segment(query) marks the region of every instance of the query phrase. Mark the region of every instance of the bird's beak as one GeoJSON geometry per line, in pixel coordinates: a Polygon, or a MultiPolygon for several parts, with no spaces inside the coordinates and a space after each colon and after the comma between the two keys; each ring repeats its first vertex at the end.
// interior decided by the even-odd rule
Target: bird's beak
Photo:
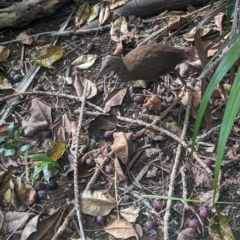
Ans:
{"type": "Polygon", "coordinates": [[[96,78],[96,80],[97,80],[102,77],[105,73],[104,69],[102,68],[101,68],[96,78]]]}

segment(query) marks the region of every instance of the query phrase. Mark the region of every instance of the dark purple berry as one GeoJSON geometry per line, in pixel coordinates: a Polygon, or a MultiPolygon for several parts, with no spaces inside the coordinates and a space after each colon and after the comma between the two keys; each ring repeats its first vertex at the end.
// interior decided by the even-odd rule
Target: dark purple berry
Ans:
{"type": "Polygon", "coordinates": [[[86,159],[86,164],[88,168],[91,168],[95,166],[96,164],[94,158],[90,158],[86,159]]]}
{"type": "Polygon", "coordinates": [[[49,190],[53,190],[57,189],[58,185],[56,181],[54,180],[49,180],[48,187],[49,190]]]}
{"type": "Polygon", "coordinates": [[[50,129],[47,129],[45,130],[41,132],[40,131],[40,136],[42,136],[44,138],[51,138],[52,137],[52,133],[50,129]]]}
{"type": "Polygon", "coordinates": [[[181,113],[181,108],[179,107],[172,110],[172,115],[176,117],[180,117],[179,116],[181,113]]]}
{"type": "Polygon", "coordinates": [[[199,226],[199,221],[197,219],[193,219],[189,221],[188,226],[191,228],[198,228],[199,226]]]}
{"type": "Polygon", "coordinates": [[[155,25],[153,28],[153,32],[155,32],[159,30],[160,28],[160,26],[159,25],[155,25]]]}
{"type": "Polygon", "coordinates": [[[33,89],[36,91],[45,91],[45,90],[42,85],[38,85],[33,89]]]}
{"type": "Polygon", "coordinates": [[[149,220],[145,222],[144,226],[146,230],[147,231],[148,231],[155,227],[155,222],[154,222],[150,220],[149,220]]]}
{"type": "Polygon", "coordinates": [[[232,153],[234,157],[239,157],[240,151],[240,147],[236,147],[232,149],[232,153]]]}
{"type": "Polygon", "coordinates": [[[162,201],[158,200],[154,200],[153,203],[153,205],[152,205],[154,209],[156,212],[160,212],[163,208],[163,205],[162,201]]]}
{"type": "Polygon", "coordinates": [[[138,87],[134,86],[131,85],[129,88],[129,90],[130,94],[134,93],[137,94],[135,93],[140,93],[141,91],[142,90],[138,87]]]}
{"type": "Polygon", "coordinates": [[[73,79],[75,79],[75,75],[76,76],[80,74],[80,72],[75,70],[75,71],[72,72],[71,77],[73,79]]]}
{"type": "Polygon", "coordinates": [[[209,209],[206,207],[202,207],[200,210],[199,215],[203,218],[209,218],[211,213],[209,209]]]}
{"type": "Polygon", "coordinates": [[[38,199],[41,200],[46,199],[47,196],[46,191],[42,190],[39,190],[37,193],[38,199]]]}
{"type": "Polygon", "coordinates": [[[144,103],[145,97],[143,95],[139,95],[135,97],[134,100],[135,103],[140,104],[144,103]]]}
{"type": "Polygon", "coordinates": [[[106,224],[106,217],[104,216],[97,216],[96,219],[97,224],[101,225],[102,226],[106,224]]]}
{"type": "Polygon", "coordinates": [[[14,74],[13,80],[15,83],[20,82],[22,79],[23,78],[22,75],[18,74],[16,74],[15,76],[14,74]]]}
{"type": "Polygon", "coordinates": [[[106,174],[114,174],[114,167],[111,165],[106,165],[104,169],[106,174]]]}
{"type": "Polygon", "coordinates": [[[113,132],[111,131],[106,131],[104,134],[104,138],[108,140],[114,139],[113,138],[113,132]]]}
{"type": "Polygon", "coordinates": [[[211,160],[213,159],[207,158],[204,160],[204,162],[208,167],[212,167],[215,163],[215,161],[211,160]]]}
{"type": "Polygon", "coordinates": [[[148,114],[149,112],[149,110],[145,108],[142,109],[142,114],[148,114]]]}
{"type": "Polygon", "coordinates": [[[35,185],[35,189],[38,190],[38,191],[43,189],[44,187],[44,183],[41,181],[37,181],[35,185]]]}
{"type": "Polygon", "coordinates": [[[92,43],[88,43],[87,46],[87,50],[90,52],[95,50],[95,45],[92,43]]]}

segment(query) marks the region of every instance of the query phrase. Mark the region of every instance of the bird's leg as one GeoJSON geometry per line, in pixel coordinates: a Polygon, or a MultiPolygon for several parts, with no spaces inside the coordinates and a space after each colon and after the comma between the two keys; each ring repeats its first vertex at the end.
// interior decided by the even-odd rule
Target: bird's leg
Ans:
{"type": "Polygon", "coordinates": [[[158,86],[158,82],[153,82],[154,86],[153,89],[153,93],[154,95],[157,91],[158,86]]]}

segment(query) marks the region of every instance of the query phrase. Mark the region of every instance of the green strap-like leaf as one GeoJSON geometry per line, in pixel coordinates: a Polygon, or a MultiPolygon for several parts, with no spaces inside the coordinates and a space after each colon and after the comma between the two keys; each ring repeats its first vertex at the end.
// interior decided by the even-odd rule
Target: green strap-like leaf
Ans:
{"type": "Polygon", "coordinates": [[[193,150],[196,140],[196,139],[204,113],[210,98],[217,85],[222,79],[225,75],[239,58],[240,56],[240,40],[239,40],[234,43],[234,44],[222,60],[212,77],[207,88],[202,100],[201,104],[199,108],[197,119],[195,124],[193,137],[192,148],[193,150]]]}

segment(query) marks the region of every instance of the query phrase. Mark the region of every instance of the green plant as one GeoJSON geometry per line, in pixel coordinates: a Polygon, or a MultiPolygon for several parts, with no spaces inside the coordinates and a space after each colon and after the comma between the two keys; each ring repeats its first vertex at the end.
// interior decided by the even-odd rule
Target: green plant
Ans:
{"type": "Polygon", "coordinates": [[[30,178],[30,181],[34,180],[35,176],[41,172],[43,172],[44,177],[48,183],[50,178],[49,173],[49,168],[60,168],[59,164],[51,158],[45,155],[41,154],[34,154],[32,155],[26,156],[34,161],[34,169],[32,174],[30,178]]]}
{"type": "MultiPolygon", "coordinates": [[[[231,128],[240,106],[240,93],[239,95],[240,87],[240,68],[239,68],[234,80],[230,94],[227,103],[218,140],[217,152],[215,169],[214,178],[214,196],[218,186],[218,181],[222,160],[224,153],[225,148],[229,134],[230,134],[231,128]]],[[[208,86],[204,95],[199,109],[197,118],[194,129],[192,149],[194,147],[202,119],[203,116],[210,98],[217,85],[236,62],[240,57],[240,45],[239,34],[234,37],[235,41],[231,47],[228,52],[224,57],[210,80],[208,86]]],[[[227,43],[232,42],[232,40],[227,43]]]]}
{"type": "Polygon", "coordinates": [[[18,138],[19,138],[21,134],[21,130],[18,130],[14,131],[14,122],[13,122],[11,123],[10,123],[7,130],[8,134],[5,136],[0,136],[1,152],[2,157],[9,157],[17,155],[26,154],[26,153],[32,146],[31,144],[27,144],[23,145],[20,147],[18,145],[18,138]]]}

